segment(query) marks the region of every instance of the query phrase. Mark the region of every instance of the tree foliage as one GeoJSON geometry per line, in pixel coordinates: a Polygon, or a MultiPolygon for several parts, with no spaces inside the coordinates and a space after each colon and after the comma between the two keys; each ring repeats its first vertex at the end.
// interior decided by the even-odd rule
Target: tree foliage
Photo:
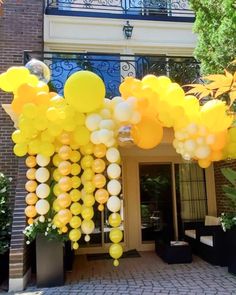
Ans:
{"type": "Polygon", "coordinates": [[[214,74],[223,72],[223,69],[226,68],[229,63],[236,58],[236,0],[190,0],[190,4],[196,15],[196,20],[194,26],[194,30],[198,35],[198,39],[197,46],[194,53],[196,58],[201,62],[201,70],[203,74],[214,74]]]}

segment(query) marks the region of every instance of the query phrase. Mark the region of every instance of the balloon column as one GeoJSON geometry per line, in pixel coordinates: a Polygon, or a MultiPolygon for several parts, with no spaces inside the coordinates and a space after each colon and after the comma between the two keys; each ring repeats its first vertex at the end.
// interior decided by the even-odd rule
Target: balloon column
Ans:
{"type": "Polygon", "coordinates": [[[105,204],[110,213],[107,223],[111,226],[109,236],[112,243],[109,252],[114,261],[114,265],[118,267],[123,250],[120,244],[123,238],[120,195],[122,191],[121,178],[122,173],[121,160],[118,143],[133,142],[142,149],[150,149],[155,147],[161,142],[163,135],[163,127],[173,127],[175,132],[173,144],[177,152],[186,160],[195,159],[203,169],[208,167],[212,161],[218,161],[227,157],[236,158],[236,136],[235,127],[230,128],[233,118],[227,114],[227,106],[220,100],[211,100],[201,107],[197,98],[193,96],[186,95],[181,87],[177,83],[172,83],[169,77],[149,75],[140,80],[128,76],[120,86],[121,95],[110,100],[105,98],[105,86],[100,77],[90,71],[82,71],[72,74],[67,80],[64,87],[64,97],[50,91],[47,84],[50,79],[50,71],[44,63],[33,59],[24,67],[12,67],[0,76],[0,88],[5,91],[13,93],[13,100],[11,106],[17,120],[18,129],[13,132],[12,137],[15,155],[21,157],[26,155],[27,179],[25,186],[27,193],[25,200],[27,205],[25,211],[29,224],[36,222],[46,222],[49,212],[53,215],[53,226],[57,229],[59,234],[66,234],[71,241],[73,249],[78,249],[82,233],[86,242],[95,228],[93,220],[95,202],[98,210],[103,211],[105,204]]]}

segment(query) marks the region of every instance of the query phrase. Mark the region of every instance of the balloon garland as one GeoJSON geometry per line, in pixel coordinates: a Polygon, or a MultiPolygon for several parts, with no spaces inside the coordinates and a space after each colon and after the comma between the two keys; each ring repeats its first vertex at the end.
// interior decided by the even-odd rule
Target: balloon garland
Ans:
{"type": "Polygon", "coordinates": [[[114,260],[114,266],[118,266],[123,250],[120,244],[123,238],[120,195],[122,190],[121,177],[122,173],[121,158],[118,145],[132,143],[143,149],[150,149],[155,147],[161,142],[163,135],[163,127],[174,127],[174,136],[173,145],[177,152],[186,160],[196,160],[203,169],[209,167],[212,161],[219,161],[228,157],[236,159],[236,127],[231,127],[233,119],[232,115],[227,114],[228,107],[220,100],[210,100],[201,106],[198,99],[194,96],[185,94],[182,88],[165,76],[157,77],[153,75],[148,75],[141,80],[130,77],[126,78],[120,86],[121,95],[110,100],[105,98],[105,86],[100,77],[90,71],[82,71],[72,74],[67,80],[64,87],[64,98],[49,90],[50,71],[44,63],[33,59],[24,67],[11,67],[4,73],[0,75],[0,88],[5,91],[13,93],[12,110],[17,118],[15,123],[19,128],[12,133],[15,155],[21,157],[26,155],[27,179],[25,186],[27,192],[25,214],[30,225],[36,221],[44,223],[50,209],[53,213],[53,224],[58,230],[58,234],[67,233],[74,249],[78,249],[81,236],[85,235],[84,239],[88,242],[95,227],[93,220],[95,203],[98,203],[98,210],[103,211],[105,203],[110,213],[107,221],[111,227],[109,237],[112,243],[109,249],[109,253],[114,260]]]}

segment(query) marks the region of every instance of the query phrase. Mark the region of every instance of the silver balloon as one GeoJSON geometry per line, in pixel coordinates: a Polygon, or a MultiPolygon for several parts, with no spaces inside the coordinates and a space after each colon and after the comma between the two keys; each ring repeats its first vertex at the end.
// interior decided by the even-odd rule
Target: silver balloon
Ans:
{"type": "Polygon", "coordinates": [[[44,82],[47,83],[50,81],[51,75],[49,67],[44,63],[43,62],[36,59],[32,59],[24,66],[29,70],[31,74],[36,75],[39,80],[44,82]]]}
{"type": "Polygon", "coordinates": [[[131,126],[127,125],[128,126],[122,126],[119,130],[118,137],[119,145],[122,146],[126,146],[133,145],[133,139],[131,135],[131,126]]]}

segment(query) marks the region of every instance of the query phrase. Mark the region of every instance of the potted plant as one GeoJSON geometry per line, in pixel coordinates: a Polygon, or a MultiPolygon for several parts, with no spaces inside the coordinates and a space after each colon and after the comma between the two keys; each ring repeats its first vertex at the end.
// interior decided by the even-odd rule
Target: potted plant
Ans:
{"type": "Polygon", "coordinates": [[[236,274],[236,250],[235,252],[236,246],[236,171],[230,168],[222,168],[222,173],[225,177],[230,183],[230,186],[229,184],[225,185],[222,187],[225,194],[232,202],[232,211],[227,213],[222,213],[220,219],[223,230],[227,232],[228,255],[228,271],[231,273],[236,274]]]}
{"type": "Polygon", "coordinates": [[[30,244],[31,242],[36,241],[36,278],[38,287],[48,287],[59,286],[64,284],[64,242],[68,240],[67,235],[60,232],[52,222],[51,213],[50,211],[48,215],[43,222],[38,219],[33,223],[29,225],[25,228],[24,233],[27,239],[26,244],[30,244]]]}
{"type": "Polygon", "coordinates": [[[7,277],[9,269],[9,248],[10,240],[11,218],[11,213],[9,205],[9,183],[11,179],[6,178],[4,174],[0,173],[0,283],[7,277]]]}

